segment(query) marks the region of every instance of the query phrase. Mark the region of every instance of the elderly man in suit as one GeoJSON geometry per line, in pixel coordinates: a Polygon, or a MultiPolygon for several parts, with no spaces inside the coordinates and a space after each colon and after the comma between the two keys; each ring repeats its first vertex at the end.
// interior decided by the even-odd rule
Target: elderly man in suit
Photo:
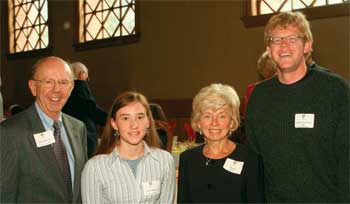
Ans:
{"type": "Polygon", "coordinates": [[[62,108],[66,102],[73,88],[73,75],[68,64],[63,60],[57,57],[48,57],[38,61],[33,67],[32,77],[29,81],[29,87],[32,94],[35,98],[35,103],[24,111],[6,120],[0,124],[0,143],[1,159],[0,172],[1,178],[0,187],[0,203],[81,203],[80,182],[81,172],[87,159],[86,140],[86,129],[83,123],[76,119],[61,112],[62,108]]]}
{"type": "Polygon", "coordinates": [[[107,113],[99,106],[97,104],[95,98],[90,90],[89,86],[87,82],[89,76],[87,67],[83,63],[79,62],[75,62],[71,64],[71,68],[73,72],[75,80],[74,81],[74,88],[69,98],[62,111],[82,121],[86,125],[87,131],[87,142],[88,158],[92,157],[94,152],[97,145],[98,138],[96,124],[103,126],[105,125],[107,117],[107,113]]]}

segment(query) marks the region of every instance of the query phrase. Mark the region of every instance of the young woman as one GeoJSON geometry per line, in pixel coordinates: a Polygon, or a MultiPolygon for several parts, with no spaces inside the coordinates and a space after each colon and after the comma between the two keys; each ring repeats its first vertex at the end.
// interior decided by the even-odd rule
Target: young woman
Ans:
{"type": "Polygon", "coordinates": [[[175,190],[175,168],[173,159],[170,153],[160,149],[160,141],[157,134],[147,99],[142,94],[135,92],[125,92],[117,97],[112,106],[102,138],[95,157],[89,160],[85,166],[82,176],[82,197],[83,203],[173,203],[175,190]]]}

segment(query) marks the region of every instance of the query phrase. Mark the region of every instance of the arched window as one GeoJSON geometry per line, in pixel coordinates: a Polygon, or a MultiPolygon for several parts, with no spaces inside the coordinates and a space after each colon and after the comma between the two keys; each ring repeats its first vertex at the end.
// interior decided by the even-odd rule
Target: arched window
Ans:
{"type": "Polygon", "coordinates": [[[241,19],[244,23],[246,27],[263,26],[273,14],[276,13],[285,11],[300,10],[307,15],[308,19],[321,18],[325,18],[341,16],[348,16],[350,7],[350,0],[248,0],[243,2],[245,9],[244,15],[241,19]]]}
{"type": "Polygon", "coordinates": [[[43,49],[48,47],[49,43],[48,13],[48,9],[47,0],[8,0],[8,9],[9,13],[8,17],[9,21],[9,52],[12,54],[37,50],[43,49]]]}
{"type": "Polygon", "coordinates": [[[135,36],[136,33],[135,0],[79,0],[79,32],[78,43],[97,42],[106,39],[121,39],[126,38],[131,36],[135,36]]]}
{"type": "Polygon", "coordinates": [[[287,11],[296,10],[300,9],[331,5],[336,4],[346,3],[350,1],[348,0],[251,0],[252,2],[252,7],[252,11],[253,15],[257,15],[273,13],[287,11]]]}

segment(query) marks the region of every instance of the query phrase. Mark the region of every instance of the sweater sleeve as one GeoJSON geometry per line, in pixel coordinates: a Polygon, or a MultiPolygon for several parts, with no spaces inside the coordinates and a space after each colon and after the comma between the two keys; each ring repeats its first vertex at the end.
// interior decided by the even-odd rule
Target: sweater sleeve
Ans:
{"type": "Polygon", "coordinates": [[[252,94],[249,101],[247,108],[245,124],[245,130],[247,137],[247,145],[253,150],[257,153],[260,154],[256,138],[256,132],[257,128],[253,126],[258,123],[254,121],[254,117],[255,113],[256,105],[254,98],[254,94],[252,94]]]}
{"type": "Polygon", "coordinates": [[[177,202],[180,203],[189,203],[191,202],[189,196],[189,189],[188,182],[189,178],[188,171],[187,158],[185,154],[181,154],[180,157],[179,165],[178,180],[178,185],[177,202]]]}
{"type": "Polygon", "coordinates": [[[345,90],[341,88],[342,92],[336,100],[337,104],[335,108],[338,116],[337,120],[335,121],[336,127],[336,131],[334,139],[335,140],[334,145],[335,155],[337,163],[337,179],[336,183],[338,184],[338,193],[337,198],[339,199],[338,202],[345,203],[349,203],[350,199],[349,198],[349,163],[350,165],[349,158],[349,151],[350,123],[349,119],[350,113],[350,85],[345,82],[345,90]]]}
{"type": "Polygon", "coordinates": [[[262,162],[260,158],[255,154],[252,151],[247,160],[248,164],[246,179],[246,201],[249,203],[262,203],[264,202],[264,198],[263,167],[262,162]]]}

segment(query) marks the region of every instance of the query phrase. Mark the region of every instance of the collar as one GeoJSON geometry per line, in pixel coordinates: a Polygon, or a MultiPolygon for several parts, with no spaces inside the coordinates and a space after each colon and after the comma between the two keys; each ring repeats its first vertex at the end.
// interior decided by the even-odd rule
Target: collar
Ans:
{"type": "MultiPolygon", "coordinates": [[[[47,130],[53,130],[53,125],[54,121],[48,116],[43,112],[37,103],[36,101],[35,103],[35,107],[42,122],[47,132],[47,130]]],[[[60,121],[60,125],[62,125],[62,116],[60,113],[60,117],[59,115],[58,121],[60,121]]]]}
{"type": "MultiPolygon", "coordinates": [[[[159,162],[159,158],[157,156],[155,152],[157,151],[153,148],[149,147],[147,143],[143,140],[142,141],[142,142],[144,146],[144,155],[142,157],[144,158],[149,157],[159,162]]],[[[113,163],[117,160],[123,160],[120,156],[119,152],[118,151],[118,147],[116,146],[112,152],[111,155],[112,159],[112,163],[113,163]]]]}

